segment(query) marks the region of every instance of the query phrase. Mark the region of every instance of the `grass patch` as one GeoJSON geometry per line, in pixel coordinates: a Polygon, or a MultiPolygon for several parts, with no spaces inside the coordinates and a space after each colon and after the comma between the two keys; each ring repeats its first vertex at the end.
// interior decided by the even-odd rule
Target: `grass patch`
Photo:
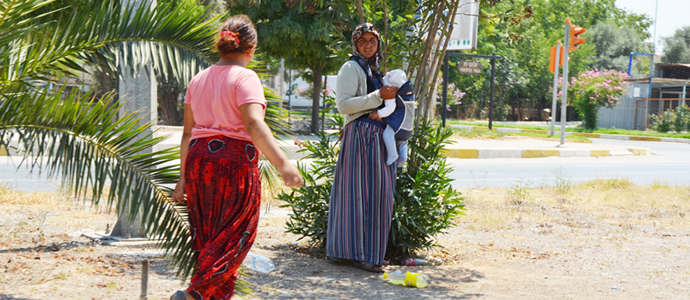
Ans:
{"type": "Polygon", "coordinates": [[[513,205],[517,205],[519,206],[533,201],[534,197],[531,195],[529,186],[530,182],[521,179],[514,185],[508,190],[506,199],[509,204],[513,205]]]}
{"type": "Polygon", "coordinates": [[[115,292],[115,291],[120,289],[120,287],[118,287],[118,284],[114,282],[108,282],[106,285],[106,293],[109,294],[115,292]]]}
{"type": "MultiPolygon", "coordinates": [[[[556,135],[552,136],[548,134],[532,133],[526,133],[522,132],[524,133],[509,133],[510,136],[521,136],[537,138],[546,139],[560,140],[560,136],[556,135]]],[[[588,137],[580,136],[569,135],[565,137],[565,140],[573,142],[587,142],[591,143],[591,141],[588,137]]]]}
{"type": "Polygon", "coordinates": [[[545,223],[556,223],[574,228],[590,228],[594,222],[602,222],[619,226],[624,229],[634,226],[653,226],[657,228],[680,229],[690,229],[690,186],[674,186],[659,182],[649,185],[635,185],[626,178],[614,179],[596,179],[575,185],[562,171],[555,175],[554,186],[530,187],[529,182],[519,181],[510,188],[476,188],[460,190],[465,195],[466,215],[457,219],[458,224],[473,230],[504,230],[514,228],[533,227],[545,223]]]}
{"type": "MultiPolygon", "coordinates": [[[[518,133],[506,132],[502,132],[493,130],[477,129],[453,129],[454,132],[453,137],[456,138],[466,138],[489,139],[501,139],[507,136],[520,136],[536,138],[547,139],[560,140],[560,136],[551,136],[547,134],[535,133],[524,132],[518,133]]],[[[589,138],[581,136],[566,136],[566,140],[573,142],[592,142],[589,138]]]]}
{"type": "Polygon", "coordinates": [[[586,188],[595,189],[611,190],[614,189],[625,189],[630,188],[633,184],[626,178],[617,179],[597,179],[582,183],[582,186],[586,188]]]}
{"type": "Polygon", "coordinates": [[[662,137],[677,138],[683,138],[690,139],[690,132],[678,133],[664,133],[650,130],[646,131],[632,130],[620,129],[610,128],[612,129],[605,128],[597,129],[593,131],[589,131],[579,127],[575,127],[566,129],[566,131],[575,132],[597,133],[604,134],[615,134],[637,136],[662,137]]]}
{"type": "Polygon", "coordinates": [[[508,133],[493,131],[477,129],[477,130],[473,129],[467,130],[469,129],[453,129],[454,133],[453,132],[453,137],[471,138],[492,139],[501,139],[504,137],[509,135],[508,133]]]}
{"type": "Polygon", "coordinates": [[[69,276],[69,274],[65,272],[60,272],[59,274],[55,276],[55,279],[60,280],[64,280],[68,278],[69,276]]]}
{"type": "MultiPolygon", "coordinates": [[[[492,123],[492,127],[509,128],[525,129],[538,130],[549,130],[552,128],[549,126],[538,125],[518,124],[500,124],[492,123]]],[[[489,123],[485,122],[470,122],[466,121],[446,120],[446,124],[461,125],[476,126],[487,127],[489,123]]]]}
{"type": "MultiPolygon", "coordinates": [[[[690,132],[678,133],[665,133],[649,130],[645,131],[610,128],[599,128],[595,130],[587,130],[581,127],[571,127],[566,128],[566,132],[596,133],[601,134],[613,134],[637,136],[658,137],[681,138],[690,139],[690,132]]],[[[545,130],[550,131],[551,126],[520,124],[492,124],[492,127],[505,128],[527,129],[534,130],[545,130]]],[[[487,122],[475,122],[459,121],[447,120],[447,124],[477,126],[487,127],[487,122]]],[[[558,126],[555,130],[559,130],[558,126]]]]}

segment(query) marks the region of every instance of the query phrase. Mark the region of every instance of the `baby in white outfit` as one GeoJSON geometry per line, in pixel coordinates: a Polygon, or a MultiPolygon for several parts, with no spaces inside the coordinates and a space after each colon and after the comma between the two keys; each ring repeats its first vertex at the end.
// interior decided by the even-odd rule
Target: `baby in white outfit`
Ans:
{"type": "MultiPolygon", "coordinates": [[[[390,165],[398,159],[398,167],[401,167],[405,163],[407,151],[407,142],[396,142],[395,136],[395,132],[391,126],[387,125],[383,135],[384,144],[386,145],[388,155],[386,164],[390,165]]],[[[383,84],[394,86],[399,88],[408,81],[407,77],[404,71],[398,69],[388,72],[383,79],[383,84]]],[[[373,119],[381,119],[387,117],[393,113],[396,107],[396,98],[384,99],[384,107],[375,112],[370,113],[369,117],[373,119]]]]}

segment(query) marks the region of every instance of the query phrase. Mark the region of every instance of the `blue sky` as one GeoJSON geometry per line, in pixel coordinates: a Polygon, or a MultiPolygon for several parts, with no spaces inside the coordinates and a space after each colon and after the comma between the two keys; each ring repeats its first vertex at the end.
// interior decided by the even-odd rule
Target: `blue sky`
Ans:
{"type": "MultiPolygon", "coordinates": [[[[658,6],[656,30],[656,53],[660,55],[663,45],[661,42],[663,37],[667,37],[673,35],[676,30],[685,26],[690,26],[690,18],[687,13],[690,13],[690,0],[658,0],[658,6]]],[[[616,0],[616,6],[632,12],[646,14],[653,20],[655,16],[655,9],[657,0],[616,0]]],[[[654,23],[650,28],[650,34],[654,35],[654,23]]],[[[653,37],[647,41],[651,42],[653,37]]]]}

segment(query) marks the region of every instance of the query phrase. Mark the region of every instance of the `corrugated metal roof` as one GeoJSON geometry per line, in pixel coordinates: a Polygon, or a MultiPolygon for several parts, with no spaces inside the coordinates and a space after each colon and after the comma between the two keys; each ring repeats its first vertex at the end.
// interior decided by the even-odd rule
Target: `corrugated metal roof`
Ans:
{"type": "MultiPolygon", "coordinates": [[[[690,79],[663,78],[658,78],[654,77],[652,83],[653,88],[664,87],[681,87],[685,85],[690,86],[690,79]]],[[[649,78],[629,78],[624,81],[634,84],[649,84],[649,78]]]]}
{"type": "Polygon", "coordinates": [[[655,65],[655,76],[661,76],[664,78],[686,79],[690,79],[690,64],[666,63],[659,63],[655,65]]]}

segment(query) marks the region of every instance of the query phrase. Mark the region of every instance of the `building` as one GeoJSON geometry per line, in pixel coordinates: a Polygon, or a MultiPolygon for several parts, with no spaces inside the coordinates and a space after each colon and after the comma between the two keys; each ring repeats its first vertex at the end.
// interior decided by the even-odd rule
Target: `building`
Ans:
{"type": "Polygon", "coordinates": [[[660,115],[665,111],[683,105],[690,105],[690,87],[690,64],[678,64],[660,63],[655,65],[651,86],[651,93],[649,93],[650,87],[650,78],[630,78],[626,80],[629,84],[628,92],[621,97],[619,104],[612,108],[601,108],[598,113],[598,128],[611,128],[644,130],[650,127],[650,115],[660,115]]]}

